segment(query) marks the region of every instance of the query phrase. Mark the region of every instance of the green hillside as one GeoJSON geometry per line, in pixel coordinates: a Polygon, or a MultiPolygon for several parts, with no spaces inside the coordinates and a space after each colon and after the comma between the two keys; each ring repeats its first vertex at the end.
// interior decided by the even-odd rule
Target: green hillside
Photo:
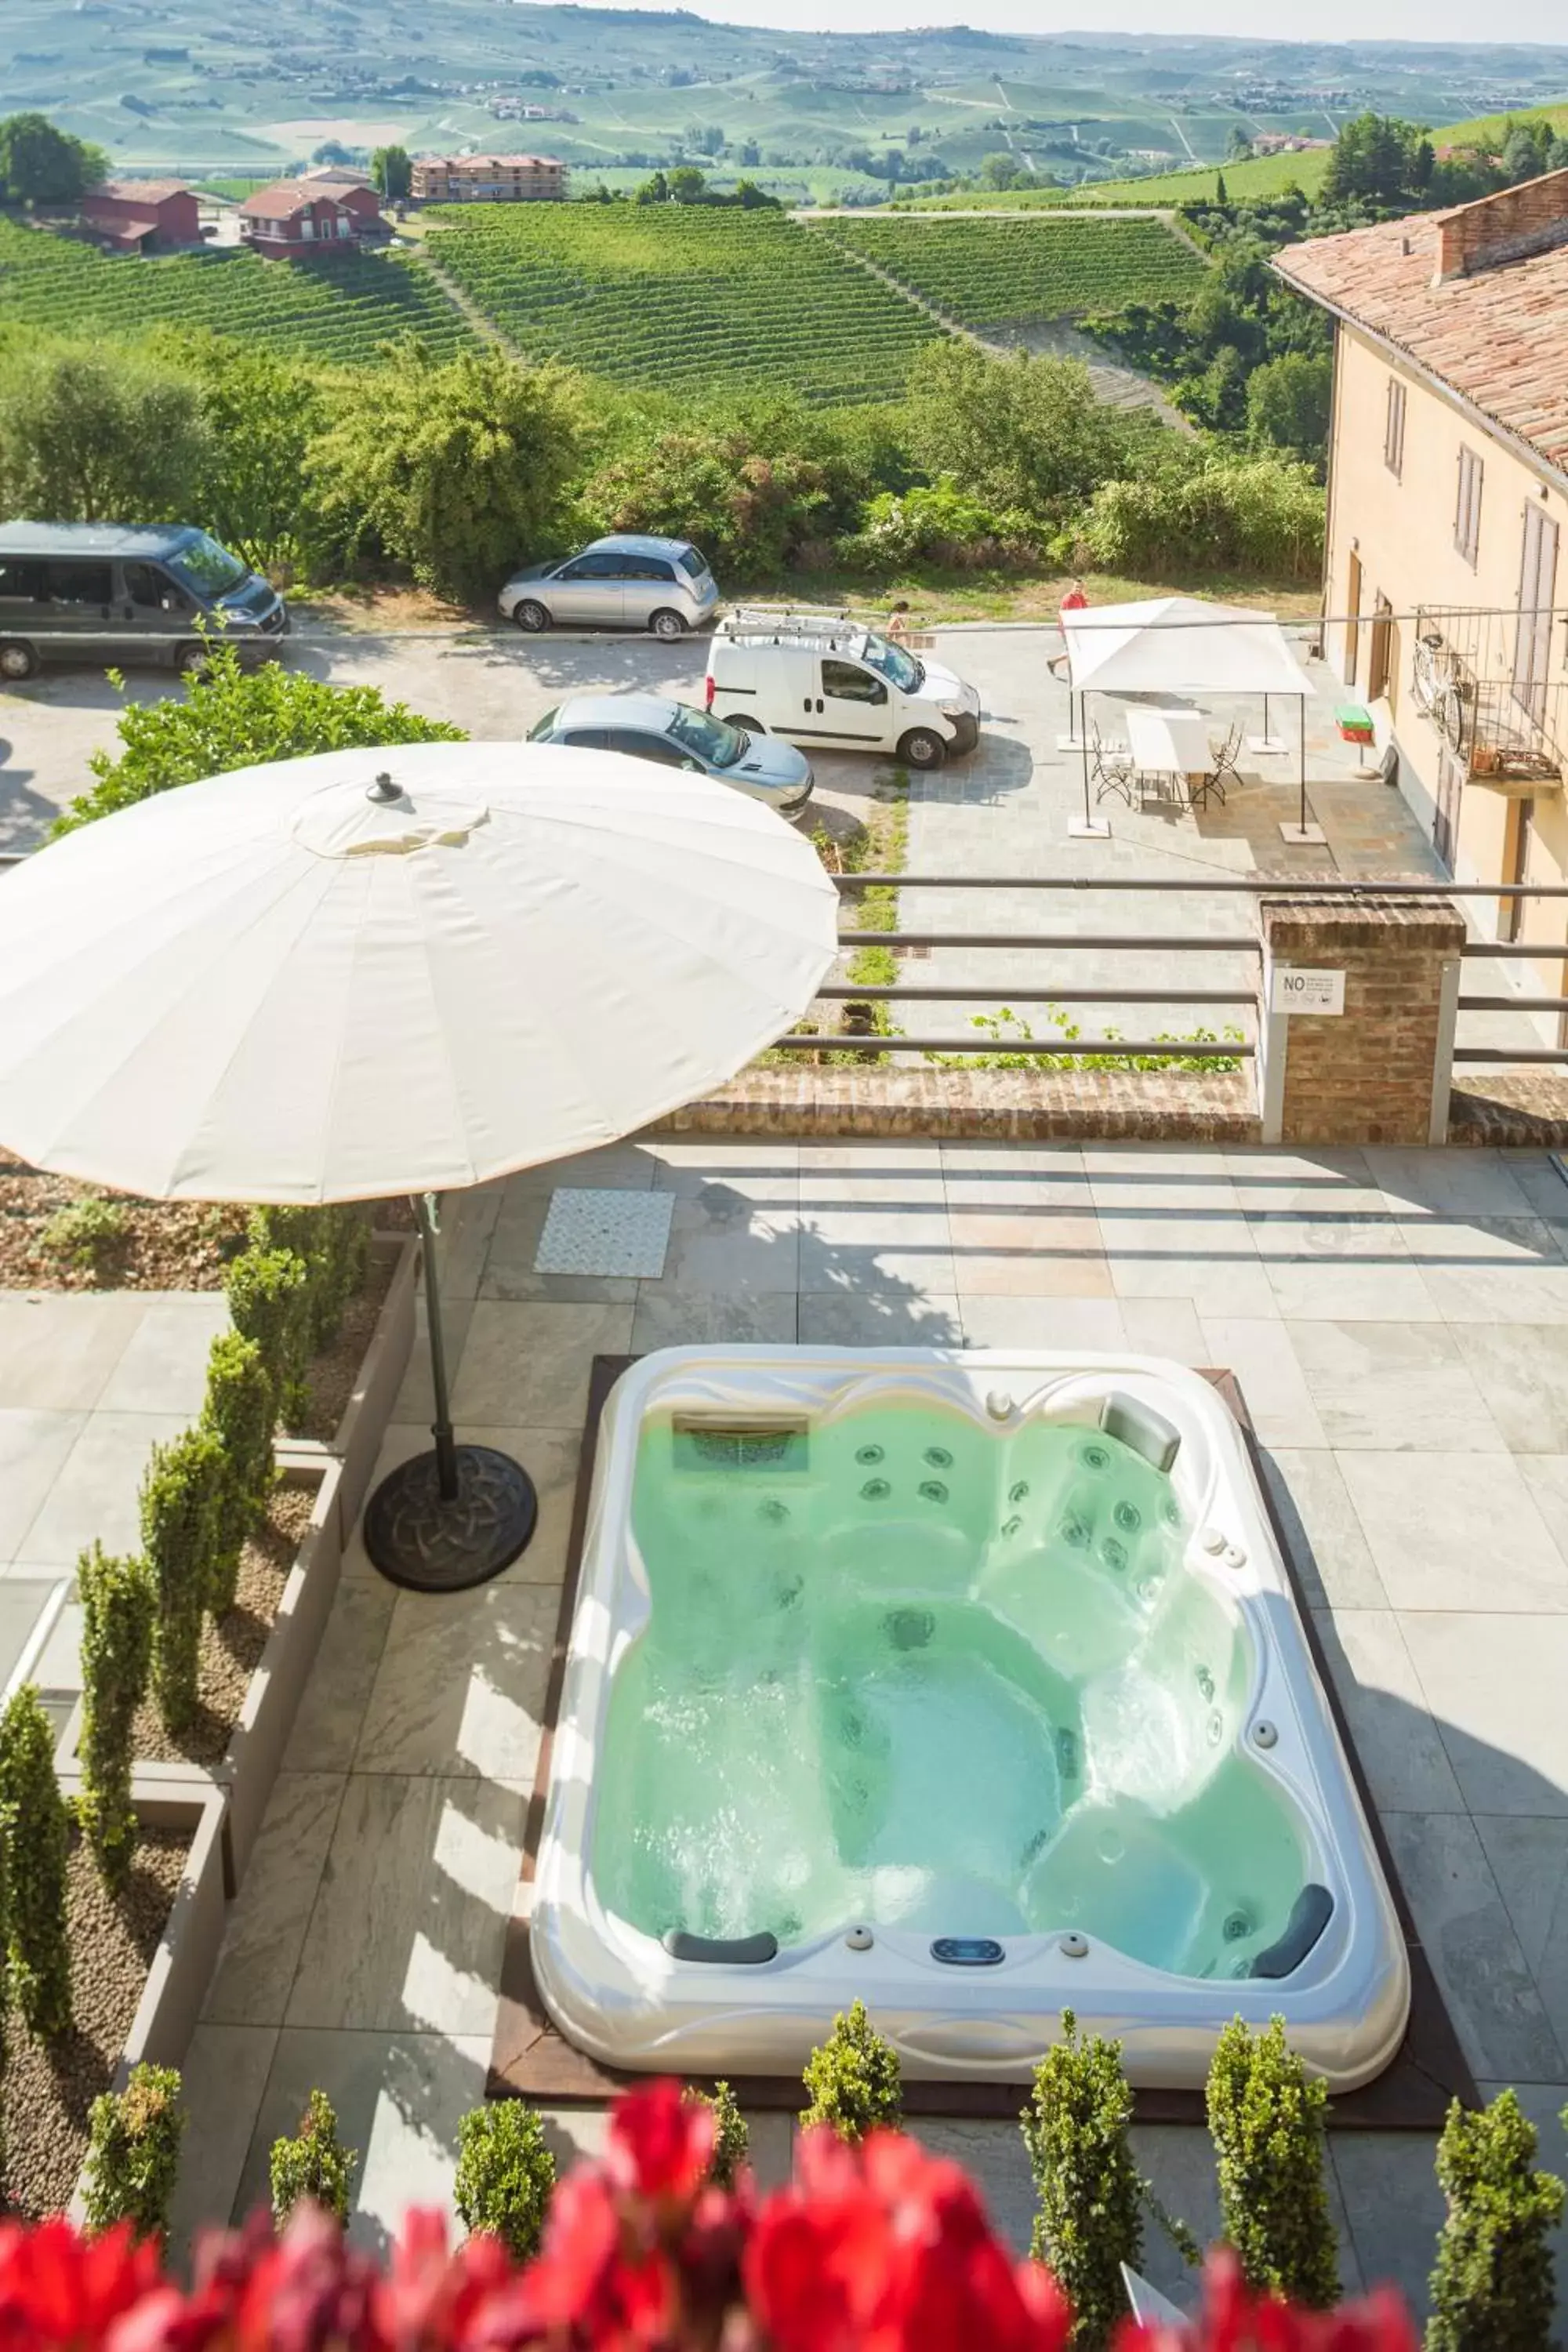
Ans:
{"type": "Polygon", "coordinates": [[[529,357],[552,357],[613,379],[666,389],[704,390],[748,383],[794,391],[817,404],[850,403],[899,396],[918,348],[941,330],[900,295],[877,282],[827,240],[775,211],[563,205],[521,207],[434,207],[426,213],[432,257],[529,357]]]}
{"type": "Polygon", "coordinates": [[[471,331],[443,289],[419,259],[397,254],[356,253],[300,261],[266,260],[240,247],[163,257],[107,257],[88,247],[0,220],[0,323],[13,321],[65,331],[131,335],[163,323],[204,327],[330,362],[366,361],[384,341],[412,332],[441,354],[472,340],[471,331]]]}
{"type": "Polygon", "coordinates": [[[916,217],[834,218],[813,232],[866,257],[953,318],[974,329],[994,328],[1188,293],[1201,281],[1205,267],[1189,245],[1157,220],[1073,218],[1059,215],[1056,218],[926,219],[916,217]]]}

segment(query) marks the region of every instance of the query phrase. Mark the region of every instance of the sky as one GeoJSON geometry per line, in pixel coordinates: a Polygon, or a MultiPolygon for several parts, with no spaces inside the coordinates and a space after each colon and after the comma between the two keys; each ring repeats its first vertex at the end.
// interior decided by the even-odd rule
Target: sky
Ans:
{"type": "MultiPolygon", "coordinates": [[[[1069,34],[1075,30],[1234,36],[1255,39],[1271,30],[1289,39],[1298,27],[1284,20],[1272,25],[1256,0],[1104,0],[1103,13],[1086,11],[1083,0],[1062,0],[1055,7],[1036,0],[951,0],[933,8],[931,0],[683,0],[700,14],[721,20],[795,31],[905,29],[922,23],[961,23],[1004,33],[1069,34]]],[[[1568,10],[1563,0],[1494,0],[1480,13],[1471,0],[1315,0],[1309,24],[1300,24],[1299,36],[1318,39],[1525,42],[1568,47],[1568,10]]],[[[616,0],[616,5],[669,5],[673,0],[616,0]]]]}

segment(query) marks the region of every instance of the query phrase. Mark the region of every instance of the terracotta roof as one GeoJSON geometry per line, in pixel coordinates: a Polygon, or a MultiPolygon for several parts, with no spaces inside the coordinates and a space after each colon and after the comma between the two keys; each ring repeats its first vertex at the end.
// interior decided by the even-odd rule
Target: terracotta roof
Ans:
{"type": "Polygon", "coordinates": [[[562,168],[559,159],[530,154],[473,154],[450,157],[422,157],[416,160],[426,166],[444,169],[449,172],[467,171],[483,168],[562,168]]]}
{"type": "Polygon", "coordinates": [[[1436,282],[1443,215],[1421,215],[1288,247],[1275,257],[1274,267],[1291,286],[1384,339],[1563,473],[1568,471],[1568,243],[1436,282]]]}
{"type": "Polygon", "coordinates": [[[361,188],[374,193],[374,181],[370,172],[348,166],[328,165],[314,168],[300,176],[308,183],[325,187],[361,188]]]}
{"type": "Polygon", "coordinates": [[[171,180],[114,180],[107,181],[89,191],[83,201],[85,205],[100,196],[153,206],[174,196],[196,193],[185,184],[171,180]]]}
{"type": "Polygon", "coordinates": [[[301,179],[277,182],[254,193],[238,206],[240,213],[250,217],[272,219],[288,218],[315,204],[336,204],[337,200],[329,191],[301,179]]]}

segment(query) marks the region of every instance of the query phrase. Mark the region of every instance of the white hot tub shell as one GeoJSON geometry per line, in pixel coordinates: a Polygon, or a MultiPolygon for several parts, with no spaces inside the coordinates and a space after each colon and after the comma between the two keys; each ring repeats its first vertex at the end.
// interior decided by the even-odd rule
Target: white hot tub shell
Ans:
{"type": "MultiPolygon", "coordinates": [[[[1129,1355],[736,1347],[672,1349],[643,1359],[617,1382],[604,1412],[535,1881],[531,1949],[540,1991],[561,2031],[597,2059],[623,2067],[693,2074],[796,2074],[837,2012],[859,1997],[912,2077],[1026,2081],[1071,2009],[1085,2028],[1121,2039],[1131,2081],[1172,2089],[1202,2085],[1218,2032],[1236,2014],[1258,2026],[1281,2013],[1292,2045],[1334,2091],[1359,2086],[1389,2064],[1407,2022],[1410,1979],[1403,1934],[1238,1429],[1213,1386],[1180,1364],[1129,1355]],[[1021,1447],[1043,1444],[1042,1431],[1106,1433],[1168,1476],[1173,1580],[1190,1603],[1230,1629],[1230,1691],[1221,1756],[1288,1819],[1300,1885],[1268,1948],[1201,1975],[1151,1964],[1070,1917],[1037,1914],[1026,1932],[979,1933],[956,1897],[953,1915],[874,1917],[860,1910],[784,1935],[731,1939],[638,1927],[602,1898],[594,1863],[616,1682],[647,1635],[655,1605],[632,1508],[640,1451],[652,1431],[806,1429],[826,1461],[838,1437],[889,1412],[946,1415],[975,1478],[1005,1493],[1021,1447]]],[[[1039,1542],[997,1582],[978,1554],[964,1604],[1005,1618],[1012,1594],[1062,1574],[1060,1549],[1039,1542]]],[[[1146,1638],[1157,1650],[1167,1621],[1156,1614],[1146,1638]]],[[[818,1571],[842,1576],[839,1552],[818,1571]]]]}

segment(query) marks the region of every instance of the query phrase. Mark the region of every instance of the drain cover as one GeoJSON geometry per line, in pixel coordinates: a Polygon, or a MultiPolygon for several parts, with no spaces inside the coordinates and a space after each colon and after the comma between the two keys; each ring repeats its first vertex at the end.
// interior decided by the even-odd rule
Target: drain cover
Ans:
{"type": "Polygon", "coordinates": [[[534,1262],[535,1273],[658,1279],[663,1274],[675,1200],[673,1192],[628,1190],[559,1188],[552,1192],[534,1262]]]}

